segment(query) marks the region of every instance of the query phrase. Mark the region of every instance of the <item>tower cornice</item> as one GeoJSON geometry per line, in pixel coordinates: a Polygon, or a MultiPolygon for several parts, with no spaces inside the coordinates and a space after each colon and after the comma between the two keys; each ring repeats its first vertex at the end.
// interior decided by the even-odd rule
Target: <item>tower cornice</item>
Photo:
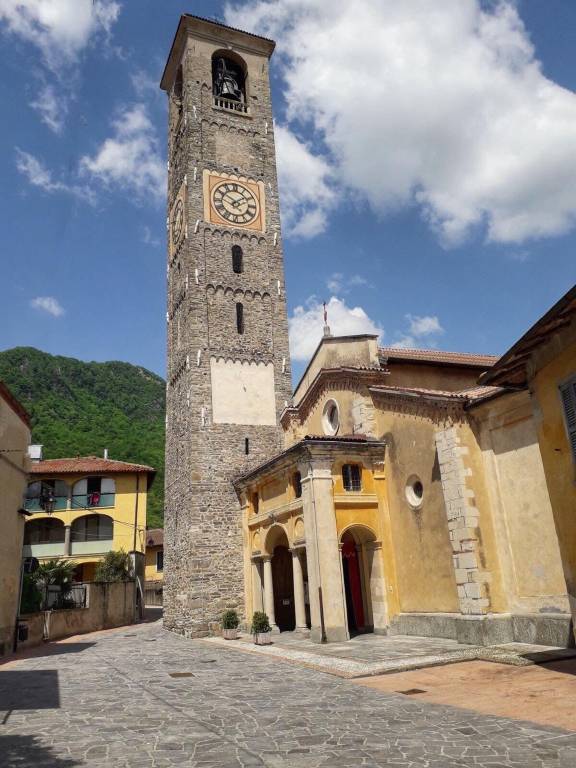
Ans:
{"type": "Polygon", "coordinates": [[[226,48],[232,48],[241,51],[263,56],[269,59],[275,48],[275,41],[210,20],[189,14],[183,14],[180,19],[159,87],[167,92],[171,89],[184,51],[187,38],[191,35],[221,45],[226,48]]]}

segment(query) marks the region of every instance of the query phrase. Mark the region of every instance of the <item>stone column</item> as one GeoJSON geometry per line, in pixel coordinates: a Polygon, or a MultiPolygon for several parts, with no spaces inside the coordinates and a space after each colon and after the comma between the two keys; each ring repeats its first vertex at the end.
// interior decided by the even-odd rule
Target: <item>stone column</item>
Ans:
{"type": "Polygon", "coordinates": [[[302,565],[299,553],[299,549],[295,548],[291,550],[292,556],[293,572],[294,594],[295,609],[296,631],[307,631],[305,604],[304,581],[303,576],[302,565]]]}
{"type": "Polygon", "coordinates": [[[64,525],[64,536],[65,534],[64,543],[64,556],[71,556],[71,525],[64,525]]]}
{"type": "Polygon", "coordinates": [[[277,630],[278,628],[275,621],[274,600],[273,581],[272,573],[271,556],[269,555],[263,557],[264,577],[264,608],[269,620],[270,625],[273,630],[277,630]]]}

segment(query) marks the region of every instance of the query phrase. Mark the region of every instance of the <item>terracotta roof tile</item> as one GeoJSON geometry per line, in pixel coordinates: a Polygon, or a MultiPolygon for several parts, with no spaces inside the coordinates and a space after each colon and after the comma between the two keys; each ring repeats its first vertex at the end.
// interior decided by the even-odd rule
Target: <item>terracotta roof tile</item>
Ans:
{"type": "Polygon", "coordinates": [[[382,358],[408,360],[420,362],[440,363],[458,365],[465,365],[475,367],[491,367],[498,361],[499,357],[495,355],[486,355],[467,353],[452,352],[433,349],[418,349],[386,347],[382,347],[378,350],[382,358]]]}
{"type": "Polygon", "coordinates": [[[378,393],[403,395],[417,397],[419,396],[433,398],[449,399],[454,401],[463,403],[474,402],[494,395],[504,391],[502,387],[486,386],[479,385],[456,391],[400,386],[383,385],[381,386],[370,387],[370,391],[378,393]]]}
{"type": "Polygon", "coordinates": [[[163,529],[150,529],[146,531],[146,546],[163,546],[163,529]]]}
{"type": "Polygon", "coordinates": [[[155,469],[149,466],[91,456],[84,457],[51,459],[33,463],[30,470],[30,474],[57,474],[80,473],[98,473],[102,472],[111,473],[155,473],[155,469]]]}

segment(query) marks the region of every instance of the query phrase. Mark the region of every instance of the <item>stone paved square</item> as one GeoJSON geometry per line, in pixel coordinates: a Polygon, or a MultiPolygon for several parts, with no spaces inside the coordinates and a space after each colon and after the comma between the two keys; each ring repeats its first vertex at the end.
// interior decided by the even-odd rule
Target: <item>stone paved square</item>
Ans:
{"type": "Polygon", "coordinates": [[[401,768],[573,768],[576,763],[576,733],[447,706],[419,702],[409,696],[373,690],[324,673],[253,654],[242,653],[202,641],[192,641],[163,631],[159,622],[85,636],[47,646],[0,669],[0,765],[5,768],[26,766],[144,768],[195,766],[199,768],[241,768],[245,766],[312,768],[339,766],[397,766],[401,768]],[[51,709],[42,708],[47,686],[52,686],[51,700],[60,704],[51,709]],[[38,686],[30,685],[30,673],[37,674],[38,686]],[[171,677],[171,673],[192,673],[190,677],[171,677]],[[18,685],[18,672],[26,684],[18,685]]]}

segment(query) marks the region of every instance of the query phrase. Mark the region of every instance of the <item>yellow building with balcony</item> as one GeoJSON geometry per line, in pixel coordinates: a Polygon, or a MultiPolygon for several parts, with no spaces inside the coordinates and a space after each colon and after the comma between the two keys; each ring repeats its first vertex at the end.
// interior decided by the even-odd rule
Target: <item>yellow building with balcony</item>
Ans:
{"type": "Polygon", "coordinates": [[[93,581],[96,566],[108,551],[119,550],[144,554],[146,545],[146,520],[147,494],[155,475],[155,470],[148,466],[92,456],[39,461],[32,463],[26,495],[25,509],[32,513],[25,526],[23,557],[34,557],[41,561],[56,557],[71,559],[77,564],[75,578],[79,581],[93,581]]]}

